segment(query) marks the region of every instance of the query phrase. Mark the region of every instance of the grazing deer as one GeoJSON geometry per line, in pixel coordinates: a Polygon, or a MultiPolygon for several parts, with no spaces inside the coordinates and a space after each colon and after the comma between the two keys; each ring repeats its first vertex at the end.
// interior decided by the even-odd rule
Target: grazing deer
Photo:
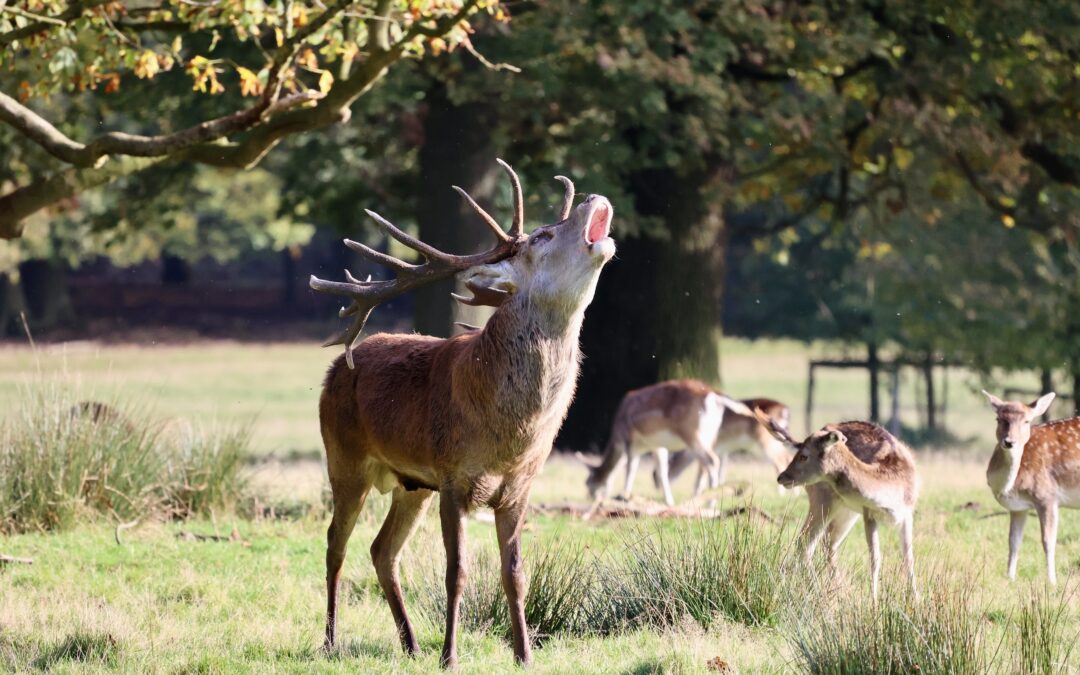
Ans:
{"type": "Polygon", "coordinates": [[[801,530],[805,557],[809,561],[823,536],[828,538],[830,566],[835,569],[838,549],[859,516],[863,516],[871,566],[871,589],[874,599],[878,594],[881,559],[878,532],[879,521],[890,521],[898,525],[905,567],[913,592],[916,588],[912,542],[913,514],[920,487],[913,455],[907,447],[881,426],[868,422],[854,421],[827,425],[800,443],[795,441],[786,430],[761,411],[756,411],[757,418],[780,440],[795,450],[795,457],[776,480],[786,487],[805,486],[809,503],[809,510],[801,530]]]}
{"type": "Polygon", "coordinates": [[[560,221],[524,235],[522,187],[513,170],[499,159],[513,186],[514,216],[509,235],[462,190],[455,187],[494,232],[499,242],[488,252],[470,256],[451,256],[407,235],[371,211],[367,213],[394,238],[420,253],[426,261],[414,266],[346,239],[347,246],[397,272],[395,280],[359,281],[346,271],[347,283],[311,279],[311,288],[352,297],[354,302],[339,314],[356,317],[350,328],[327,344],[345,344],[346,352],[328,370],[320,401],[320,419],[333,498],[333,516],[328,532],[326,646],[334,645],[338,584],[348,539],[370,489],[393,493],[387,518],[371,547],[372,560],[406,652],[415,655],[418,644],[403,603],[398,573],[400,553],[436,491],[440,493],[440,516],[447,561],[447,617],[441,662],[446,668],[456,665],[459,606],[467,575],[464,522],[468,511],[484,504],[493,508],[501,559],[502,582],[509,604],[514,656],[519,663],[531,662],[531,650],[524,618],[525,582],[520,549],[520,537],[531,485],[545,461],[574,394],[579,365],[579,332],[602,269],[615,253],[615,245],[609,234],[613,211],[608,199],[594,194],[571,211],[575,188],[568,178],[558,177],[566,187],[560,221]],[[417,335],[377,334],[352,347],[372,309],[380,302],[417,286],[464,271],[471,297],[454,296],[466,304],[497,307],[484,328],[446,339],[417,335]]]}
{"type": "MultiPolygon", "coordinates": [[[[684,449],[704,467],[701,474],[714,489],[719,485],[721,463],[714,450],[725,413],[725,408],[752,415],[750,409],[697,380],[683,379],[662,382],[627,392],[617,409],[604,457],[598,465],[591,466],[586,484],[591,498],[595,500],[603,497],[618,466],[625,463],[626,471],[622,497],[630,499],[634,479],[642,456],[651,453],[656,457],[658,480],[668,506],[675,505],[668,474],[669,450],[684,449]]],[[[705,480],[700,477],[695,492],[695,498],[704,490],[705,480]]]]}
{"type": "Polygon", "coordinates": [[[996,434],[997,442],[986,471],[987,482],[997,501],[1010,512],[1009,549],[1007,572],[1009,579],[1014,579],[1025,522],[1029,511],[1034,509],[1039,518],[1049,584],[1056,584],[1055,552],[1059,514],[1059,507],[1080,508],[1080,418],[1076,417],[1033,426],[1032,421],[1047,411],[1055,397],[1055,393],[1048,393],[1029,405],[1018,402],[1008,402],[983,391],[995,412],[997,420],[996,434]]]}
{"type": "MultiPolygon", "coordinates": [[[[784,444],[775,438],[754,416],[728,410],[723,419],[714,450],[720,461],[720,483],[724,482],[728,457],[731,452],[755,446],[774,466],[779,474],[790,463],[792,456],[784,444]]],[[[774,400],[765,398],[741,399],[742,404],[751,409],[759,408],[784,428],[790,428],[790,411],[787,405],[774,400]]],[[[698,462],[694,454],[686,450],[679,450],[670,455],[667,469],[669,482],[673,482],[691,464],[698,463],[699,469],[697,481],[700,485],[707,477],[707,467],[698,462]]],[[[654,483],[657,488],[662,488],[659,466],[654,470],[654,483]]],[[[779,486],[780,493],[786,492],[786,488],[779,486]]]]}

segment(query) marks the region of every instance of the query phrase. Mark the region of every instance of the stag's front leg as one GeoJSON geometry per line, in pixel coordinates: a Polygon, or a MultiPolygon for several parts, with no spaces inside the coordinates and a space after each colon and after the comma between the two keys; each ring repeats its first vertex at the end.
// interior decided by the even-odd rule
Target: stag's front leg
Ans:
{"type": "Polygon", "coordinates": [[[520,545],[520,535],[526,509],[527,501],[510,507],[495,509],[496,528],[501,557],[501,574],[502,584],[508,601],[512,632],[513,647],[515,659],[519,664],[528,665],[532,659],[530,644],[524,609],[527,584],[522,564],[520,545]]]}
{"type": "Polygon", "coordinates": [[[457,655],[456,642],[460,603],[467,578],[467,558],[465,538],[465,518],[467,512],[463,498],[451,488],[444,488],[440,493],[440,516],[447,561],[446,579],[447,601],[446,628],[440,664],[445,668],[455,668],[457,663],[457,655]]]}
{"type": "Polygon", "coordinates": [[[670,484],[669,467],[669,452],[667,448],[657,448],[655,451],[656,471],[664,496],[665,504],[669,507],[675,507],[675,502],[670,484]]]}
{"type": "Polygon", "coordinates": [[[864,522],[865,534],[870,556],[871,580],[871,584],[872,598],[876,601],[878,595],[881,560],[880,545],[878,533],[878,525],[873,513],[864,509],[864,522]]]}
{"type": "Polygon", "coordinates": [[[1022,543],[1024,528],[1028,514],[1027,511],[1016,511],[1010,513],[1009,548],[1007,568],[1007,577],[1011,580],[1015,580],[1019,551],[1022,543]]]}

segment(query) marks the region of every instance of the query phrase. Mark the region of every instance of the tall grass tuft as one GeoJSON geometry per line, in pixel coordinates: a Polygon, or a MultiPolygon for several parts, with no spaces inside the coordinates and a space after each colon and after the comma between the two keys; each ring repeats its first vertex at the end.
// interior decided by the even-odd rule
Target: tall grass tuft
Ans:
{"type": "Polygon", "coordinates": [[[598,567],[600,590],[597,597],[604,603],[603,611],[594,611],[594,626],[603,633],[638,625],[663,627],[678,626],[687,616],[707,630],[719,617],[751,626],[773,626],[778,623],[785,602],[784,581],[791,556],[790,540],[781,529],[764,526],[748,513],[722,521],[696,521],[669,523],[652,531],[641,528],[624,539],[623,557],[598,567]]]}
{"type": "Polygon", "coordinates": [[[212,432],[189,430],[185,433],[171,432],[140,408],[114,403],[94,409],[83,406],[61,382],[26,389],[19,409],[12,411],[0,429],[0,532],[65,529],[83,518],[105,514],[120,520],[150,517],[185,517],[232,504],[243,488],[242,461],[247,452],[249,434],[246,428],[212,432]]]}
{"type": "Polygon", "coordinates": [[[795,655],[793,666],[797,671],[817,675],[841,675],[869,673],[892,675],[919,673],[978,675],[989,671],[990,665],[987,658],[986,631],[979,608],[975,606],[973,588],[969,581],[953,579],[931,579],[924,587],[931,590],[920,599],[913,599],[906,590],[883,588],[877,604],[861,589],[840,597],[810,590],[792,599],[793,615],[789,621],[791,628],[786,634],[795,655]]]}
{"type": "MultiPolygon", "coordinates": [[[[546,542],[528,547],[524,561],[528,582],[525,604],[525,616],[532,640],[538,644],[552,636],[590,632],[590,610],[594,594],[594,565],[587,547],[546,542]]],[[[502,586],[499,557],[482,550],[470,561],[468,582],[462,598],[461,623],[469,629],[492,632],[509,638],[511,634],[508,605],[502,586]]],[[[426,576],[421,598],[426,610],[440,617],[445,615],[446,599],[442,569],[433,569],[426,576]]]]}
{"type": "Polygon", "coordinates": [[[1014,620],[1013,638],[1015,643],[1016,672],[1028,675],[1051,675],[1059,673],[1074,672],[1070,667],[1069,662],[1075,643],[1075,636],[1066,637],[1064,633],[1070,616],[1070,611],[1067,599],[1061,595],[1053,596],[1050,590],[1033,591],[1018,610],[1014,620]]]}

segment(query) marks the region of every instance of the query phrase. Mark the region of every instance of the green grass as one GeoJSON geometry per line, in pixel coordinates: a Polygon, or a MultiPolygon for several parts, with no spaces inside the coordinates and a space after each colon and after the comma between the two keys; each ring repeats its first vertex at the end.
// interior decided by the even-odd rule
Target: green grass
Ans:
{"type": "MultiPolygon", "coordinates": [[[[748,483],[751,492],[724,505],[753,503],[774,518],[773,524],[736,517],[714,522],[612,520],[589,522],[548,514],[530,514],[524,534],[524,556],[530,573],[529,620],[541,628],[533,672],[656,673],[706,672],[706,662],[717,656],[743,673],[857,672],[868,663],[918,664],[924,672],[944,661],[926,657],[961,643],[972,650],[965,663],[982,664],[987,672],[1076,672],[1080,665],[1070,646],[1080,631],[1080,516],[1063,511],[1058,544],[1059,588],[1045,591],[1042,553],[1035,523],[1025,531],[1017,583],[1004,580],[1008,524],[984,484],[985,454],[978,445],[961,453],[919,453],[924,490],[915,521],[915,548],[924,604],[908,607],[890,579],[901,579],[896,533],[883,530],[885,613],[868,604],[867,553],[859,524],[841,550],[842,579],[822,585],[784,562],[805,510],[804,496],[778,496],[769,467],[760,459],[740,458],[731,465],[730,479],[748,483]],[[814,668],[812,663],[829,664],[829,654],[843,653],[856,668],[814,668]],[[873,641],[880,635],[894,636],[891,652],[873,641]],[[626,611],[626,597],[649,600],[626,611]],[[812,638],[825,630],[835,641],[812,638]]],[[[118,672],[435,672],[442,635],[442,547],[436,508],[432,508],[404,553],[403,584],[423,652],[415,661],[403,657],[367,552],[389,503],[385,496],[369,500],[351,541],[339,617],[340,648],[328,655],[320,650],[324,606],[325,474],[318,461],[265,461],[250,467],[254,504],[185,522],[148,521],[123,532],[118,545],[111,523],[96,520],[54,533],[33,532],[0,538],[0,553],[34,559],[34,564],[0,566],[0,671],[118,672]],[[222,535],[225,541],[199,541],[190,533],[222,535]]],[[[137,401],[156,418],[229,423],[260,413],[253,429],[256,455],[318,448],[315,402],[323,370],[332,355],[311,345],[256,346],[214,343],[184,348],[78,347],[32,355],[23,348],[0,349],[0,410],[8,421],[17,385],[37,378],[38,366],[93,391],[96,399],[137,401]]],[[[472,519],[467,525],[473,564],[460,649],[461,673],[507,672],[513,668],[499,583],[493,525],[472,519]]],[[[806,359],[825,350],[786,343],[753,344],[725,343],[725,384],[732,393],[789,399],[799,418],[806,359]]],[[[552,460],[533,488],[533,502],[585,501],[585,469],[569,459],[552,460]]],[[[820,422],[860,415],[865,393],[858,376],[822,377],[820,422]]],[[[950,385],[950,425],[982,430],[989,415],[963,374],[950,385]]],[[[635,494],[657,500],[648,469],[640,471],[635,494]]],[[[675,486],[677,499],[688,498],[693,471],[675,486]]]]}

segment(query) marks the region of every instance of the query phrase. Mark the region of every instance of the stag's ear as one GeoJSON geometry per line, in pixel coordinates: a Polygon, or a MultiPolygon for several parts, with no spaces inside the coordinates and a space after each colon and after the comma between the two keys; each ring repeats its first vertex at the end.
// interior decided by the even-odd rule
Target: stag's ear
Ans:
{"type": "Polygon", "coordinates": [[[996,409],[1005,405],[1005,401],[990,393],[983,389],[982,392],[989,402],[992,407],[996,409]]]}
{"type": "Polygon", "coordinates": [[[455,299],[463,304],[475,306],[485,305],[495,307],[499,307],[517,291],[517,286],[512,277],[512,268],[502,263],[496,263],[473,268],[469,273],[464,285],[474,294],[472,298],[451,294],[455,299]]]}
{"type": "Polygon", "coordinates": [[[1032,418],[1043,415],[1048,410],[1056,395],[1053,391],[1046,394],[1030,405],[1032,409],[1032,418]]]}

